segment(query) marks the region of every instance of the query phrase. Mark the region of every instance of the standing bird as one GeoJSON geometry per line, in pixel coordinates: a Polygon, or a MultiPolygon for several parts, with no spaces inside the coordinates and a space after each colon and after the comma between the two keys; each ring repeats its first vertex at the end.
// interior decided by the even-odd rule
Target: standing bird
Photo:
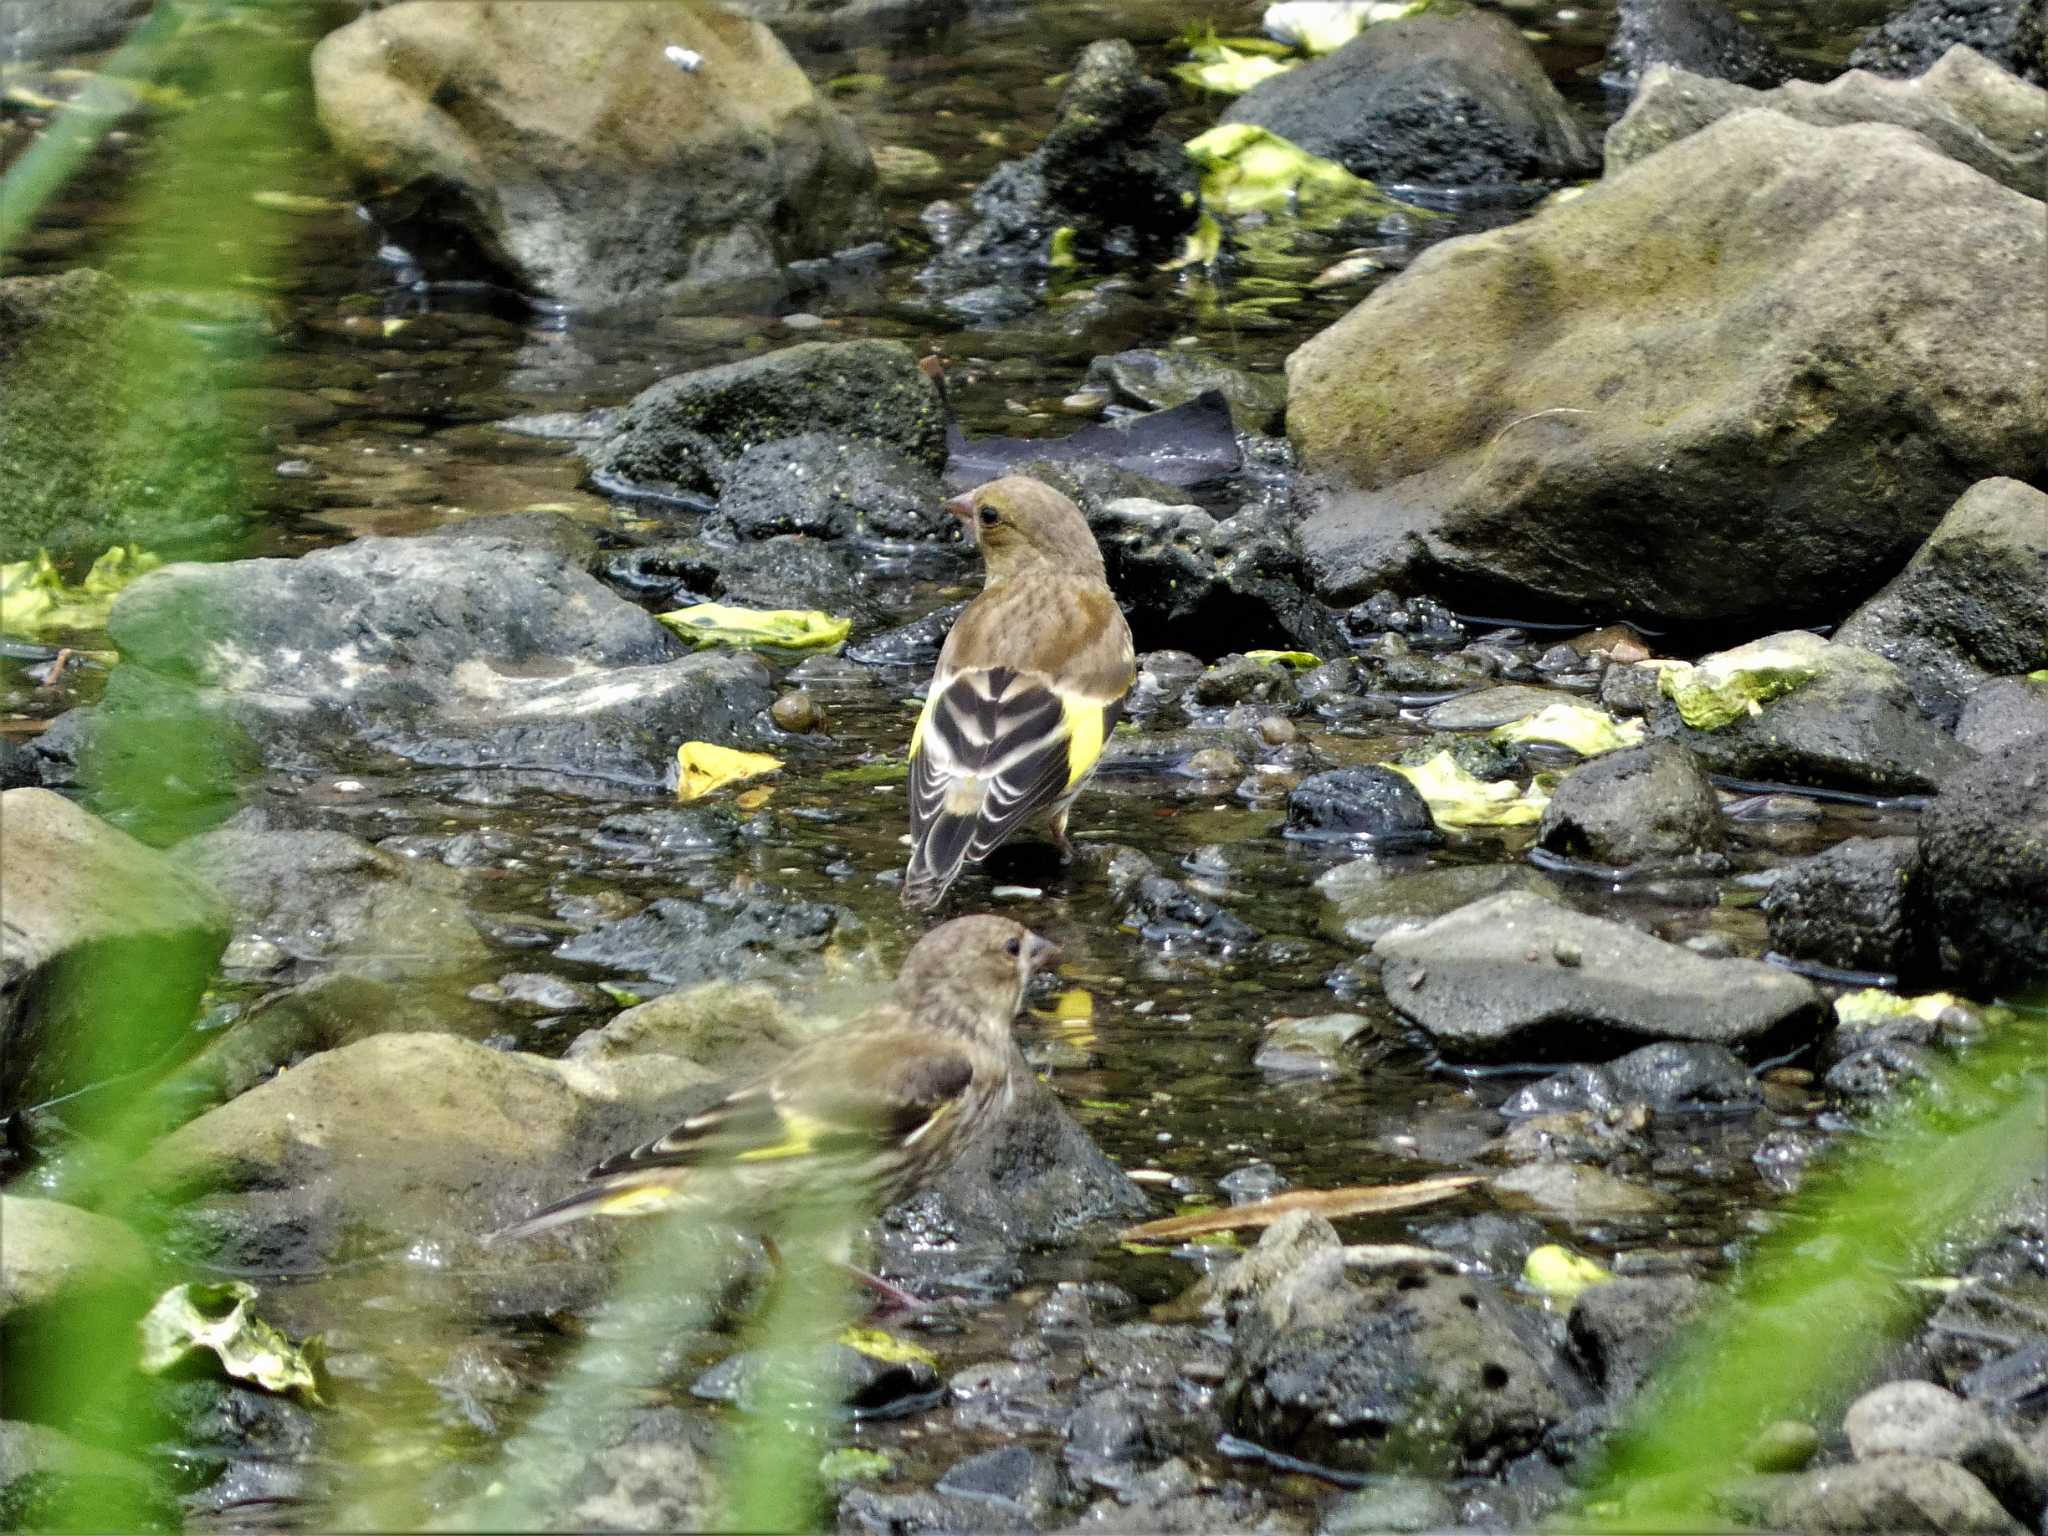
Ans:
{"type": "Polygon", "coordinates": [[[589,1215],[638,1215],[694,1203],[720,1216],[719,1201],[730,1202],[732,1217],[761,1216],[785,1197],[843,1183],[845,1198],[870,1214],[897,1204],[946,1167],[1009,1107],[1023,1068],[1009,1033],[1030,977],[1057,953],[1051,943],[1008,919],[981,914],[936,926],[914,946],[897,975],[893,997],[837,1031],[805,1045],[772,1071],[737,1090],[654,1141],[608,1159],[589,1172],[592,1185],[495,1234],[497,1238],[528,1236],[589,1215]]]}
{"type": "Polygon", "coordinates": [[[912,848],[902,894],[906,906],[936,906],[966,864],[980,862],[1032,816],[1047,812],[1051,835],[1063,857],[1072,854],[1065,827],[1072,801],[1094,770],[1136,676],[1131,633],[1107,581],[1102,555],[1079,509],[1066,496],[1031,478],[1010,476],[986,484],[945,504],[970,530],[985,559],[985,588],[960,615],[946,641],[910,749],[909,805],[912,848]]]}

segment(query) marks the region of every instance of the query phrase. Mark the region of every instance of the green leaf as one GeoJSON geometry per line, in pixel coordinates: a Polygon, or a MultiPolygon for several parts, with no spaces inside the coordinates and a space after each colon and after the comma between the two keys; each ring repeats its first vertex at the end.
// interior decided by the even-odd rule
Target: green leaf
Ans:
{"type": "Polygon", "coordinates": [[[1171,73],[1177,78],[1202,90],[1225,95],[1239,95],[1265,80],[1290,71],[1297,61],[1285,61],[1262,55],[1245,53],[1219,42],[1196,49],[1193,60],[1173,66],[1171,73]]]}
{"type": "Polygon", "coordinates": [[[164,564],[160,558],[135,546],[113,547],[99,557],[78,587],[67,584],[45,550],[39,551],[35,559],[0,565],[0,632],[31,636],[61,632],[104,629],[115,598],[129,583],[164,564]]]}
{"type": "Polygon", "coordinates": [[[1705,658],[1696,665],[1665,665],[1659,672],[1659,692],[1674,701],[1684,722],[1696,730],[1716,730],[1747,714],[1760,714],[1764,704],[1801,686],[1821,674],[1827,641],[1800,630],[1767,637],[1705,658]]]}
{"type": "Polygon", "coordinates": [[[939,1361],[932,1351],[882,1330],[850,1327],[839,1334],[839,1342],[870,1358],[893,1364],[921,1363],[937,1369],[939,1361]]]}
{"type": "Polygon", "coordinates": [[[282,1332],[254,1315],[255,1287],[239,1280],[216,1284],[190,1283],[174,1287],[157,1300],[140,1324],[142,1347],[140,1367],[147,1374],[161,1374],[200,1352],[210,1352],[229,1376],[256,1384],[275,1392],[297,1391],[317,1403],[321,1343],[317,1336],[295,1347],[282,1332]]]}
{"type": "Polygon", "coordinates": [[[1953,993],[1939,992],[1914,996],[1902,996],[1877,988],[1864,988],[1840,996],[1833,1002],[1838,1023],[1853,1026],[1868,1026],[1907,1018],[1936,1023],[1947,1009],[1966,1006],[1965,1000],[1953,993]]]}
{"type": "Polygon", "coordinates": [[[1201,198],[1207,210],[1218,215],[1282,214],[1294,217],[1313,228],[1329,227],[1352,219],[1377,218],[1397,209],[1416,212],[1382,194],[1374,184],[1356,176],[1334,161],[1312,155],[1283,137],[1249,123],[1225,123],[1187,142],[1186,150],[1202,170],[1201,198]]]}
{"type": "Polygon", "coordinates": [[[658,615],[659,621],[699,648],[721,645],[795,651],[817,651],[838,647],[851,631],[851,621],[814,610],[756,610],[730,605],[705,602],[658,615]]]}
{"type": "Polygon", "coordinates": [[[818,1473],[823,1480],[836,1483],[877,1481],[889,1477],[894,1471],[894,1461],[882,1452],[855,1447],[841,1447],[829,1452],[819,1460],[818,1473]]]}

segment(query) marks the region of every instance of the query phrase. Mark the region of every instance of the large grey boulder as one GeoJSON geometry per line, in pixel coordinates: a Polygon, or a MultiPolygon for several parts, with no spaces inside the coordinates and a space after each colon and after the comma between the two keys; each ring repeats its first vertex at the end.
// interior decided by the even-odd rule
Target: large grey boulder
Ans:
{"type": "Polygon", "coordinates": [[[1949,781],[1922,818],[1922,903],[1937,964],[1958,982],[1972,987],[2021,989],[2048,980],[2048,796],[2048,755],[2037,738],[1987,756],[1949,781]]]}
{"type": "Polygon", "coordinates": [[[1254,86],[1227,109],[1222,121],[1254,124],[1373,181],[1446,185],[1522,183],[1589,174],[1599,166],[1598,150],[1511,20],[1494,12],[1463,9],[1396,19],[1368,27],[1339,50],[1254,86]]]}
{"type": "Polygon", "coordinates": [[[1917,135],[1886,125],[1816,128],[1769,111],[1733,115],[1526,221],[1441,244],[1289,358],[1288,428],[1301,462],[1302,551],[1319,594],[1348,603],[1387,586],[1761,628],[1789,611],[1842,613],[1900,566],[1967,486],[1992,475],[2032,475],[2048,448],[2048,377],[2035,342],[2048,328],[2048,293],[2035,279],[2048,252],[2043,205],[1939,154],[1917,135]]]}
{"type": "Polygon", "coordinates": [[[229,934],[229,918],[219,895],[176,863],[58,795],[40,788],[15,788],[0,797],[0,1065],[0,1113],[147,1065],[161,1058],[185,1029],[229,934]]]}
{"type": "Polygon", "coordinates": [[[0,1195],[0,1322],[16,1323],[18,1314],[44,1308],[60,1309],[99,1300],[140,1285],[149,1267],[149,1253],[136,1233],[118,1221],[58,1202],[20,1196],[0,1195]]]}
{"type": "Polygon", "coordinates": [[[573,560],[517,527],[457,527],[417,538],[370,538],[298,558],[169,566],[134,583],[117,602],[108,627],[125,659],[109,685],[106,710],[197,710],[225,737],[240,733],[269,765],[319,773],[366,746],[418,763],[547,774],[653,788],[674,786],[676,745],[691,738],[730,743],[750,735],[771,698],[767,668],[751,656],[694,654],[646,611],[608,591],[573,560]]]}
{"type": "Polygon", "coordinates": [[[1606,753],[1570,771],[1547,802],[1538,829],[1538,843],[1553,852],[1610,866],[1628,866],[1659,860],[1682,859],[1721,849],[1725,841],[1717,795],[1697,756],[1671,740],[1606,753]]]}
{"type": "Polygon", "coordinates": [[[2024,1528],[2006,1512],[1978,1479],[1952,1462],[1921,1456],[1899,1455],[1806,1473],[1770,1498],[1765,1522],[1771,1529],[1797,1533],[1896,1533],[1900,1536],[2023,1536],[2024,1528]]]}
{"type": "MultiPolygon", "coordinates": [[[[1904,569],[1846,620],[1833,638],[1882,655],[1897,665],[1923,710],[1946,723],[1955,723],[1965,698],[1990,676],[2024,674],[2048,667],[2048,495],[2019,480],[2000,478],[1973,485],[1946,514],[1904,569]]],[[[2043,122],[2048,124],[2048,92],[2037,92],[2043,122]]]]}
{"type": "Polygon", "coordinates": [[[1883,657],[1849,644],[1827,642],[1805,631],[1789,631],[1754,642],[1755,646],[1791,649],[1817,670],[1811,679],[1724,724],[1703,728],[1688,726],[1674,701],[1660,695],[1651,718],[1652,733],[1682,742],[1713,772],[1740,779],[1774,781],[1888,794],[1929,793],[1974,760],[1974,754],[1928,718],[1916,702],[1899,669],[1883,657]]]}
{"type": "Polygon", "coordinates": [[[1957,740],[1979,753],[1990,754],[2032,738],[2048,738],[2048,678],[2008,677],[1991,679],[1972,690],[1964,704],[1956,725],[1957,740]]]}
{"type": "Polygon", "coordinates": [[[386,217],[421,234],[415,252],[438,275],[477,276],[458,254],[442,255],[439,235],[453,228],[525,290],[589,307],[663,298],[727,281],[767,277],[788,261],[823,256],[879,233],[874,164],[850,121],[822,100],[767,26],[711,6],[656,0],[565,6],[530,0],[488,0],[456,6],[415,0],[367,14],[323,39],[312,58],[317,113],[326,132],[386,217]]]}
{"type": "Polygon", "coordinates": [[[2030,197],[2040,197],[2048,167],[2048,95],[1967,48],[1956,47],[1924,75],[1900,82],[1855,69],[1824,85],[1795,81],[1764,91],[1661,64],[1648,72],[1625,114],[1607,133],[1606,168],[1609,176],[1724,117],[1751,108],[1768,109],[1816,126],[1835,127],[1855,123],[1888,123],[1916,131],[1945,154],[2030,197]]]}
{"type": "Polygon", "coordinates": [[[1591,1044],[1668,1039],[1716,1042],[1738,1050],[1795,1034],[1814,1021],[1820,997],[1806,980],[1756,961],[1706,958],[1617,922],[1586,916],[1529,893],[1509,891],[1474,903],[1418,928],[1396,930],[1376,942],[1385,995],[1395,1010],[1424,1029],[1445,1053],[1463,1059],[1555,1057],[1584,1053],[1591,1044]]]}
{"type": "Polygon", "coordinates": [[[1777,953],[1837,968],[1909,975],[1918,972],[1922,959],[1918,907],[1922,880],[1917,840],[1908,836],[1848,838],[1815,855],[1783,867],[1759,904],[1767,916],[1772,947],[1777,953]]]}
{"type": "Polygon", "coordinates": [[[1929,1381],[1907,1380],[1886,1383],[1859,1397],[1847,1411],[1843,1426],[1856,1460],[1865,1462],[1888,1456],[1926,1456],[1954,1462],[1979,1479],[2019,1521],[2033,1523],[2048,1505],[2048,1467],[2022,1439],[1994,1421],[1984,1409],[1929,1381]]]}

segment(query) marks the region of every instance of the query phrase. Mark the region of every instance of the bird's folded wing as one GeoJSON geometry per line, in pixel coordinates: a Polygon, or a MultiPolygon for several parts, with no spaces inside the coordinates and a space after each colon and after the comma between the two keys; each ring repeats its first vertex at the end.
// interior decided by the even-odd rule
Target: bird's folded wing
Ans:
{"type": "Polygon", "coordinates": [[[911,1141],[951,1109],[973,1080],[974,1060],[959,1043],[932,1032],[906,1028],[827,1037],[804,1049],[765,1080],[726,1097],[655,1140],[596,1166],[589,1176],[599,1178],[658,1168],[753,1164],[793,1158],[865,1153],[911,1141]]]}
{"type": "Polygon", "coordinates": [[[984,857],[1024,821],[1081,782],[1098,760],[1135,674],[1129,629],[1106,588],[1067,579],[1048,579],[1004,596],[1007,602],[971,605],[950,635],[913,740],[910,800],[912,839],[921,864],[940,871],[984,857]]]}

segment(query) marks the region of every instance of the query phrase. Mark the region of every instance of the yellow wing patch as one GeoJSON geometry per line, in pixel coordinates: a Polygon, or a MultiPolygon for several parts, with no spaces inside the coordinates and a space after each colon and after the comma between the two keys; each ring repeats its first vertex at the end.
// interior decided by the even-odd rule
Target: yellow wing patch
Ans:
{"type": "Polygon", "coordinates": [[[821,1136],[832,1129],[827,1123],[810,1117],[783,1110],[780,1118],[786,1130],[786,1136],[780,1141],[738,1154],[734,1160],[742,1163],[786,1159],[807,1155],[812,1152],[821,1136]]]}
{"type": "Polygon", "coordinates": [[[941,690],[934,686],[929,693],[914,727],[908,755],[911,760],[915,760],[918,755],[924,730],[937,705],[941,690]]]}
{"type": "Polygon", "coordinates": [[[1069,731],[1068,754],[1069,772],[1068,789],[1078,785],[1093,767],[1103,751],[1105,740],[1106,709],[1099,703],[1087,700],[1062,699],[1063,713],[1069,731]]]}
{"type": "Polygon", "coordinates": [[[666,1209],[675,1203],[676,1191],[658,1184],[643,1184],[626,1187],[597,1201],[593,1208],[602,1214],[620,1216],[646,1214],[666,1209]]]}

